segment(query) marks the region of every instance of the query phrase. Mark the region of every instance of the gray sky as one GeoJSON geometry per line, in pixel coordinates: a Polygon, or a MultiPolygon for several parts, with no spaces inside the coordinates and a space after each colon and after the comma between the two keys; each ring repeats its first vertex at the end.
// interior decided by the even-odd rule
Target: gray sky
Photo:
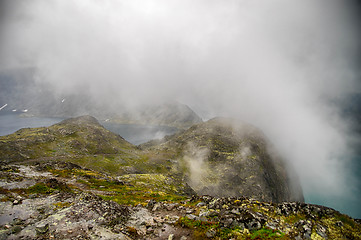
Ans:
{"type": "Polygon", "coordinates": [[[337,197],[346,194],[350,195],[359,185],[347,175],[347,161],[338,159],[349,152],[347,142],[350,136],[346,134],[349,126],[338,114],[338,110],[329,101],[360,91],[360,71],[355,68],[354,59],[360,46],[358,32],[347,1],[331,0],[237,0],[150,0],[112,1],[80,0],[74,1],[50,0],[19,1],[2,1],[1,7],[0,50],[0,70],[35,67],[37,73],[33,76],[38,83],[50,83],[57,95],[83,91],[110,104],[122,104],[129,107],[144,103],[171,101],[175,100],[189,105],[205,119],[217,116],[228,116],[242,119],[262,129],[282,154],[294,164],[300,176],[305,191],[319,193],[332,197],[337,197]]]}

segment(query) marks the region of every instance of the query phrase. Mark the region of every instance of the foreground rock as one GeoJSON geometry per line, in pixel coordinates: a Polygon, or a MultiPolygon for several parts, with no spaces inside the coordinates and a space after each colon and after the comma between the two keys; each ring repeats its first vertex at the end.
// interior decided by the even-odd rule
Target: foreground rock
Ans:
{"type": "Polygon", "coordinates": [[[361,226],[357,221],[330,208],[296,202],[273,203],[269,202],[261,202],[247,197],[228,197],[194,196],[190,198],[185,197],[162,199],[165,189],[147,194],[147,188],[140,189],[134,186],[134,182],[128,182],[127,178],[120,179],[86,169],[76,165],[64,162],[42,163],[34,163],[30,165],[19,164],[15,165],[2,164],[0,171],[0,239],[183,239],[340,239],[361,239],[361,226]],[[136,194],[137,189],[142,194],[136,194]]]}

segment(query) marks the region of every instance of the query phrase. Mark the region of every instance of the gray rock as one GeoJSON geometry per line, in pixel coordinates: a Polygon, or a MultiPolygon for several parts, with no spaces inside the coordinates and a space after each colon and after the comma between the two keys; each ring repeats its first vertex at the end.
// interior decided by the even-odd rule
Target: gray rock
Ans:
{"type": "Polygon", "coordinates": [[[209,229],[206,233],[207,234],[205,234],[207,238],[211,238],[215,237],[216,233],[217,232],[213,229],[209,229]]]}
{"type": "Polygon", "coordinates": [[[11,230],[12,233],[15,234],[19,233],[22,229],[22,227],[18,226],[14,226],[11,230]]]}
{"type": "Polygon", "coordinates": [[[240,215],[240,213],[238,209],[233,209],[232,208],[231,213],[236,215],[240,215]]]}
{"type": "Polygon", "coordinates": [[[206,206],[206,203],[205,202],[201,202],[196,205],[198,207],[206,206]]]}
{"type": "Polygon", "coordinates": [[[197,220],[198,218],[198,217],[192,214],[188,214],[184,217],[186,217],[192,220],[197,220]]]}
{"type": "Polygon", "coordinates": [[[49,230],[49,224],[47,223],[45,224],[41,224],[36,227],[36,230],[37,234],[41,235],[47,233],[49,230]]]}
{"type": "Polygon", "coordinates": [[[8,237],[8,232],[6,231],[0,231],[0,240],[6,240],[8,237]]]}
{"type": "Polygon", "coordinates": [[[334,224],[338,227],[342,227],[343,225],[342,221],[338,221],[334,224]]]}
{"type": "Polygon", "coordinates": [[[250,230],[256,230],[261,229],[262,226],[260,222],[254,219],[252,221],[247,224],[247,228],[250,230]]]}
{"type": "Polygon", "coordinates": [[[186,214],[192,214],[194,211],[195,210],[191,208],[187,208],[186,210],[186,214]]]}
{"type": "Polygon", "coordinates": [[[205,216],[201,216],[200,215],[199,220],[203,222],[207,222],[208,220],[205,216]]]}
{"type": "Polygon", "coordinates": [[[162,207],[163,206],[159,203],[156,203],[152,209],[152,211],[157,211],[161,209],[162,207]]]}
{"type": "Polygon", "coordinates": [[[319,224],[318,224],[316,228],[316,233],[322,237],[322,238],[327,239],[328,239],[327,232],[326,228],[319,224]]]}
{"type": "Polygon", "coordinates": [[[233,221],[233,219],[232,218],[228,218],[224,220],[224,226],[226,227],[230,227],[232,225],[233,221]]]}

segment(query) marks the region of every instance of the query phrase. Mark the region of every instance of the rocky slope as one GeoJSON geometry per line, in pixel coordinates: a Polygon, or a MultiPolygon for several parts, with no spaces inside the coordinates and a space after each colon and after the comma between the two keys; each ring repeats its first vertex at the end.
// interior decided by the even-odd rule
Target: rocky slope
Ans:
{"type": "Polygon", "coordinates": [[[95,118],[87,116],[62,121],[48,128],[22,129],[13,134],[0,138],[0,159],[9,162],[42,159],[46,160],[67,159],[74,163],[100,171],[110,172],[118,175],[128,173],[151,173],[166,174],[176,178],[181,182],[186,182],[199,194],[207,194],[213,196],[247,196],[262,200],[278,202],[292,200],[303,201],[302,191],[298,185],[290,182],[285,164],[274,152],[262,132],[251,125],[228,119],[217,118],[194,126],[187,130],[158,142],[157,141],[142,145],[140,149],[129,143],[119,136],[110,132],[102,127],[95,118]]]}
{"type": "Polygon", "coordinates": [[[0,168],[0,239],[175,239],[339,239],[361,239],[361,227],[360,223],[330,208],[296,202],[273,203],[269,202],[260,202],[252,198],[240,197],[226,197],[196,196],[190,197],[180,196],[165,184],[159,188],[152,177],[140,183],[128,176],[113,177],[103,173],[92,171],[70,163],[54,161],[55,162],[33,162],[29,165],[3,163],[0,168]]]}
{"type": "Polygon", "coordinates": [[[339,238],[360,239],[360,223],[330,208],[290,201],[303,199],[299,187],[290,182],[285,166],[261,132],[250,125],[227,119],[215,119],[194,126],[187,130],[159,141],[154,141],[137,147],[127,142],[123,138],[104,129],[93,117],[86,116],[67,120],[47,128],[23,129],[13,134],[0,138],[0,239],[184,239],[335,239],[339,238]]]}
{"type": "Polygon", "coordinates": [[[127,154],[136,148],[121,137],[107,130],[100,125],[96,119],[90,116],[82,116],[84,117],[65,120],[48,128],[29,128],[21,129],[13,134],[1,137],[0,144],[0,160],[11,161],[19,161],[29,159],[45,158],[74,157],[84,155],[127,154]]]}
{"type": "Polygon", "coordinates": [[[247,196],[262,200],[278,202],[283,201],[303,201],[303,195],[301,187],[297,181],[291,181],[285,162],[280,158],[262,132],[249,124],[234,120],[222,118],[216,118],[204,123],[198,124],[183,132],[167,138],[162,141],[155,141],[142,145],[145,149],[152,149],[153,151],[166,152],[179,161],[185,174],[185,178],[189,185],[199,194],[205,194],[213,196],[247,196]]]}

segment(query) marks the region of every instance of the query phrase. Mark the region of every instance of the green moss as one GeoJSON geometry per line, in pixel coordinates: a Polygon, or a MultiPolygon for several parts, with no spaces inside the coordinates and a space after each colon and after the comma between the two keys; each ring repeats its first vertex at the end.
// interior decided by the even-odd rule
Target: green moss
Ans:
{"type": "Polygon", "coordinates": [[[0,187],[0,194],[8,194],[10,191],[9,190],[2,187],[0,187]]]}
{"type": "Polygon", "coordinates": [[[177,223],[178,224],[183,227],[189,228],[193,230],[194,238],[197,239],[205,239],[206,237],[206,232],[211,229],[215,230],[215,231],[220,228],[219,223],[217,222],[206,221],[194,220],[190,219],[186,217],[180,217],[177,223]]]}
{"type": "Polygon", "coordinates": [[[355,227],[355,223],[354,220],[352,220],[349,216],[342,214],[336,214],[336,219],[342,222],[343,224],[351,226],[353,228],[355,227]]]}
{"type": "Polygon", "coordinates": [[[132,183],[125,184],[121,182],[115,180],[95,179],[90,179],[86,180],[78,180],[78,182],[86,185],[90,188],[96,190],[105,192],[99,196],[106,200],[111,200],[116,202],[120,204],[131,205],[136,205],[140,204],[145,205],[147,201],[152,199],[158,201],[178,202],[185,199],[185,197],[171,192],[166,192],[154,190],[150,189],[146,184],[142,185],[139,181],[138,184],[133,185],[132,183]]]}
{"type": "Polygon", "coordinates": [[[277,230],[273,230],[269,228],[264,228],[257,230],[251,233],[250,239],[285,239],[285,234],[277,230]]]}
{"type": "Polygon", "coordinates": [[[50,188],[43,183],[38,183],[28,188],[26,192],[30,194],[50,194],[54,191],[56,190],[51,188],[50,188]]]}
{"type": "Polygon", "coordinates": [[[53,203],[54,207],[58,210],[61,209],[66,208],[72,205],[70,202],[56,202],[58,203],[53,203]]]}
{"type": "Polygon", "coordinates": [[[212,230],[215,232],[215,239],[287,239],[284,233],[277,230],[267,229],[269,228],[263,228],[259,230],[254,231],[250,234],[247,229],[243,230],[238,226],[230,228],[221,227],[220,222],[214,221],[208,218],[209,221],[192,220],[186,217],[180,217],[177,223],[181,226],[188,228],[193,230],[193,237],[196,239],[207,239],[206,235],[207,231],[212,230]]]}
{"type": "Polygon", "coordinates": [[[328,231],[327,232],[329,239],[361,239],[361,225],[355,222],[350,218],[345,215],[339,213],[335,213],[335,215],[328,217],[323,218],[320,220],[320,224],[326,227],[328,231]],[[341,221],[343,225],[338,224],[340,223],[341,221]]]}
{"type": "Polygon", "coordinates": [[[295,214],[297,215],[292,214],[288,216],[286,216],[285,215],[284,220],[287,224],[288,223],[292,225],[299,221],[299,220],[303,220],[306,219],[306,216],[302,214],[295,214]]]}

